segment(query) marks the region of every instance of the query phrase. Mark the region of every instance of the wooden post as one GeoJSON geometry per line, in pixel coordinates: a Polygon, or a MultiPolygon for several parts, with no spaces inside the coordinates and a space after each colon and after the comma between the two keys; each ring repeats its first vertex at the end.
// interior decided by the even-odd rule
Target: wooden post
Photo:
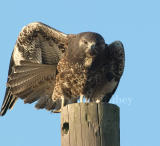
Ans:
{"type": "Polygon", "coordinates": [[[120,146],[120,137],[119,116],[119,107],[113,104],[103,103],[76,103],[74,104],[70,104],[64,107],[61,112],[61,146],[120,146]]]}

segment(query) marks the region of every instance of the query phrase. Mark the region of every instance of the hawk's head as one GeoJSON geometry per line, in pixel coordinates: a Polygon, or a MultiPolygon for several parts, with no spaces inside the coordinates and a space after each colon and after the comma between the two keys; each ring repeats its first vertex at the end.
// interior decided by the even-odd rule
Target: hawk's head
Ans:
{"type": "Polygon", "coordinates": [[[69,41],[68,48],[68,50],[66,52],[68,57],[74,62],[84,63],[84,64],[86,67],[90,65],[96,57],[103,53],[105,49],[105,42],[103,38],[100,34],[92,32],[84,32],[77,35],[69,41]]]}
{"type": "Polygon", "coordinates": [[[79,49],[85,52],[86,56],[87,56],[90,57],[88,56],[92,57],[99,54],[100,53],[104,50],[105,46],[105,42],[102,36],[96,33],[90,32],[83,32],[85,33],[81,33],[78,35],[79,37],[78,41],[79,39],[78,45],[79,49]]]}

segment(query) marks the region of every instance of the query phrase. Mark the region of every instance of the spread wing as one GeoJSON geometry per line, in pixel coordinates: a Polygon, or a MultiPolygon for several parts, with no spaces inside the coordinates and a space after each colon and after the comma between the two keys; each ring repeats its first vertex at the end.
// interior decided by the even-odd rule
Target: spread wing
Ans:
{"type": "Polygon", "coordinates": [[[115,92],[118,86],[119,82],[124,70],[125,60],[125,55],[124,48],[122,42],[118,41],[116,41],[108,45],[106,45],[107,56],[105,57],[108,59],[108,63],[110,67],[109,72],[108,71],[107,76],[108,80],[112,80],[114,77],[114,84],[112,86],[112,91],[108,93],[107,92],[102,101],[107,102],[109,102],[110,99],[115,92]]]}
{"type": "MultiPolygon", "coordinates": [[[[31,103],[38,100],[36,107],[39,108],[45,108],[49,110],[56,108],[56,101],[52,101],[52,93],[54,88],[55,80],[57,69],[57,65],[67,47],[67,43],[68,35],[65,34],[46,25],[38,22],[36,22],[28,25],[23,28],[19,35],[13,51],[11,57],[6,91],[0,114],[3,115],[5,114],[7,110],[12,108],[14,104],[18,97],[23,98],[25,103],[31,103]]],[[[59,102],[57,99],[57,105],[59,102]]]]}

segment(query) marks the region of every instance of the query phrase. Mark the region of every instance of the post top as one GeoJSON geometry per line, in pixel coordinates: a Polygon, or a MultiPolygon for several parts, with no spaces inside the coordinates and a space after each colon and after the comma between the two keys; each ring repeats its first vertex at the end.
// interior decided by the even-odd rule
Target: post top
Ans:
{"type": "Polygon", "coordinates": [[[105,108],[110,109],[118,110],[119,112],[120,108],[118,105],[109,103],[100,102],[100,103],[93,102],[90,102],[86,103],[75,103],[69,104],[65,106],[64,106],[62,110],[63,112],[63,109],[73,107],[71,108],[79,106],[83,107],[88,106],[86,107],[96,106],[96,104],[99,108],[101,106],[105,108]]]}

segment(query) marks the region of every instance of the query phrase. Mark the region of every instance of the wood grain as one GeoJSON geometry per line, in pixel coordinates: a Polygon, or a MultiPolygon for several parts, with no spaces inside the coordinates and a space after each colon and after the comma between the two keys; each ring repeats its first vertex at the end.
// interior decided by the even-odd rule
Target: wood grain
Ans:
{"type": "Polygon", "coordinates": [[[119,112],[119,107],[113,104],[103,103],[77,103],[73,104],[70,104],[66,106],[62,109],[61,116],[61,146],[120,146],[120,141],[119,112]]]}

